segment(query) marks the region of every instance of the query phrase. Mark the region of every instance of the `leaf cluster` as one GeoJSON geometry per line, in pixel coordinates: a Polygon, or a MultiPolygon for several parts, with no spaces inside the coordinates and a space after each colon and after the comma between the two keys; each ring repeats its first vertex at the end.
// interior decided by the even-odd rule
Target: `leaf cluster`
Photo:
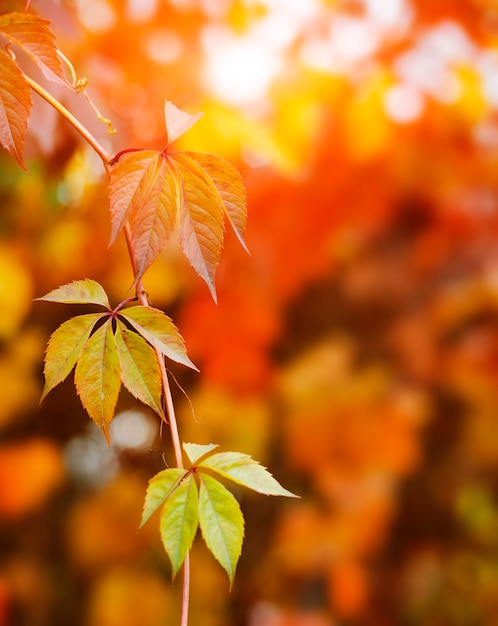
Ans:
{"type": "Polygon", "coordinates": [[[52,291],[39,299],[44,301],[71,304],[93,304],[104,308],[106,312],[85,314],[71,318],[54,331],[47,346],[44,369],[45,383],[41,400],[56,386],[65,380],[75,367],[75,385],[83,405],[92,419],[101,429],[109,443],[109,425],[113,417],[122,382],[132,395],[151,408],[165,421],[161,392],[161,361],[162,355],[187,366],[196,369],[187,356],[183,340],[173,321],[160,310],[152,307],[134,306],[122,309],[123,303],[112,310],[107,295],[100,283],[88,279],[73,282],[52,291]]]}
{"type": "Polygon", "coordinates": [[[216,300],[214,281],[215,271],[220,259],[224,236],[224,222],[227,218],[244,248],[244,233],[246,225],[246,201],[244,183],[236,167],[217,155],[189,151],[175,152],[170,149],[171,143],[192,126],[199,119],[200,114],[192,116],[178,109],[173,103],[166,101],[164,109],[168,141],[164,151],[142,150],[122,151],[111,160],[110,181],[110,205],[112,224],[111,244],[125,225],[129,223],[135,267],[135,282],[139,281],[143,274],[157,257],[178,225],[182,250],[192,266],[209,287],[212,296],[216,300]]]}
{"type": "Polygon", "coordinates": [[[238,502],[228,489],[219,481],[219,476],[266,495],[298,497],[283,488],[265,468],[246,454],[235,452],[212,452],[218,447],[213,444],[202,445],[184,442],[183,447],[191,464],[190,469],[172,468],[161,471],[150,480],[144,505],[141,526],[145,523],[158,508],[162,507],[160,517],[160,530],[162,542],[171,562],[173,578],[175,577],[191,547],[199,527],[207,546],[226,572],[232,586],[238,560],[240,556],[244,533],[244,519],[238,502]]]}

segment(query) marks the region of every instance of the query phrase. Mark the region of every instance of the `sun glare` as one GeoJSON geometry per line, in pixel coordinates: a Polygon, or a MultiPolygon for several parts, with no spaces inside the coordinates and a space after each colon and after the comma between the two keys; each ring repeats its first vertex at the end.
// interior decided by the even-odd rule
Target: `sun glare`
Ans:
{"type": "Polygon", "coordinates": [[[229,104],[240,105],[249,104],[257,101],[264,97],[271,82],[280,69],[281,59],[276,51],[258,47],[251,38],[235,38],[217,28],[213,28],[206,32],[208,61],[205,76],[207,87],[218,97],[229,104]]]}
{"type": "Polygon", "coordinates": [[[214,22],[206,27],[203,38],[206,57],[204,76],[207,89],[225,102],[238,106],[250,105],[260,101],[264,98],[273,79],[284,70],[284,53],[300,34],[305,23],[315,17],[319,10],[319,3],[314,0],[299,2],[276,0],[267,0],[263,2],[265,13],[242,35],[237,34],[228,28],[220,26],[214,22]]]}

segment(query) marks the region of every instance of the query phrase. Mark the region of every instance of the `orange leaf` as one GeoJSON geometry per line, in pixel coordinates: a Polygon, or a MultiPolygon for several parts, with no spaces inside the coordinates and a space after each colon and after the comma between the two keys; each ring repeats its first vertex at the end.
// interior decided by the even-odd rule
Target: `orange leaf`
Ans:
{"type": "Polygon", "coordinates": [[[216,155],[189,151],[185,151],[180,154],[185,155],[197,163],[214,184],[220,196],[224,210],[240,242],[247,252],[247,248],[244,240],[247,218],[247,210],[245,186],[242,177],[239,172],[231,163],[216,155]]]}
{"type": "Polygon", "coordinates": [[[155,151],[144,150],[126,155],[112,168],[110,178],[110,206],[112,221],[111,244],[125,224],[129,220],[132,236],[132,241],[137,269],[136,281],[140,278],[159,254],[169,238],[175,226],[178,202],[177,184],[167,156],[155,151]]]}
{"type": "Polygon", "coordinates": [[[63,65],[57,53],[58,49],[55,37],[49,27],[50,21],[33,14],[25,13],[9,13],[0,16],[0,32],[11,42],[18,46],[27,53],[32,60],[38,65],[45,77],[49,80],[68,86],[70,86],[65,76],[63,65]]]}
{"type": "Polygon", "coordinates": [[[214,283],[215,270],[219,262],[223,244],[224,232],[223,209],[221,199],[213,183],[209,184],[206,180],[201,168],[197,164],[187,157],[183,158],[181,154],[172,154],[181,182],[182,197],[180,219],[180,238],[183,251],[192,266],[209,287],[212,297],[216,302],[216,295],[214,283]]]}
{"type": "Polygon", "coordinates": [[[0,49],[0,142],[27,172],[22,155],[32,103],[30,89],[21,72],[10,56],[0,49]]]}

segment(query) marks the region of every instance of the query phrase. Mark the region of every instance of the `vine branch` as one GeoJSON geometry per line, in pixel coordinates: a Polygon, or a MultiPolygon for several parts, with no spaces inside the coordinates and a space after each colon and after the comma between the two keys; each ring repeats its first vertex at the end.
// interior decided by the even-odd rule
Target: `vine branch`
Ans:
{"type": "MultiPolygon", "coordinates": [[[[62,117],[66,119],[80,135],[93,149],[101,159],[108,174],[111,170],[112,157],[92,134],[64,105],[30,77],[24,74],[24,78],[31,88],[35,92],[60,113],[62,117]]],[[[176,462],[178,468],[184,468],[178,427],[172,395],[163,355],[156,348],[156,353],[160,367],[162,385],[176,462]]],[[[183,581],[181,619],[181,626],[187,626],[188,620],[190,589],[190,563],[189,554],[186,554],[183,566],[183,581]]],[[[126,223],[124,229],[125,237],[134,276],[136,280],[138,272],[133,246],[130,225],[126,223]]],[[[149,307],[149,301],[141,279],[137,279],[136,284],[136,295],[142,306],[149,307]]]]}
{"type": "Polygon", "coordinates": [[[40,96],[61,114],[73,127],[94,150],[102,160],[107,171],[111,156],[92,134],[61,102],[54,97],[39,84],[30,77],[23,73],[24,78],[34,92],[40,96]]]}

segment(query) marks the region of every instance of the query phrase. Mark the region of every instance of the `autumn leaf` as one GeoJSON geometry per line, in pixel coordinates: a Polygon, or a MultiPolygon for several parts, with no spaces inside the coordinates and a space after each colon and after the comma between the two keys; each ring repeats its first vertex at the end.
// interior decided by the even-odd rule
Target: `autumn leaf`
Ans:
{"type": "Polygon", "coordinates": [[[160,527],[164,547],[171,560],[174,576],[183,562],[192,542],[199,522],[206,545],[225,570],[232,586],[236,567],[241,551],[244,532],[244,519],[238,503],[234,497],[210,472],[215,473],[263,494],[296,497],[280,485],[266,469],[246,454],[230,452],[211,454],[218,446],[214,444],[183,443],[183,448],[192,464],[191,471],[178,468],[164,470],[150,480],[144,505],[141,526],[163,504],[160,527]],[[194,475],[198,476],[199,483],[198,514],[196,509],[198,495],[194,475]]]}
{"type": "Polygon", "coordinates": [[[75,385],[83,405],[91,418],[102,430],[109,444],[109,424],[113,418],[121,384],[119,358],[115,338],[113,333],[111,319],[104,324],[88,340],[78,360],[75,371],[75,385]]]}
{"type": "Polygon", "coordinates": [[[110,304],[106,293],[101,285],[96,281],[88,279],[74,281],[50,292],[44,296],[36,299],[42,301],[72,304],[94,304],[102,306],[110,310],[110,304]]]}
{"type": "Polygon", "coordinates": [[[167,147],[193,126],[204,113],[198,113],[194,115],[191,115],[179,109],[170,101],[166,100],[165,102],[164,111],[167,136],[167,147]]]}
{"type": "Polygon", "coordinates": [[[244,533],[244,520],[238,503],[234,497],[219,481],[203,473],[200,477],[199,506],[199,522],[204,540],[209,549],[225,570],[232,587],[236,567],[241,551],[244,533]]]}
{"type": "Polygon", "coordinates": [[[187,356],[184,340],[170,318],[162,311],[152,307],[135,306],[127,308],[120,312],[118,317],[125,319],[131,326],[155,348],[170,359],[193,369],[198,370],[187,356]]]}
{"type": "Polygon", "coordinates": [[[17,65],[6,52],[0,49],[0,143],[5,147],[24,169],[28,172],[23,159],[23,151],[28,125],[32,102],[30,89],[17,65]]]}
{"type": "Polygon", "coordinates": [[[30,13],[15,13],[0,14],[0,32],[12,43],[16,45],[29,55],[29,56],[38,66],[47,79],[69,87],[62,63],[57,53],[58,49],[55,37],[49,27],[50,21],[30,13]]]}
{"type": "Polygon", "coordinates": [[[219,446],[216,444],[205,444],[183,443],[182,447],[185,451],[192,465],[196,464],[200,458],[208,454],[219,446]]]}
{"type": "Polygon", "coordinates": [[[216,296],[214,281],[216,267],[219,263],[223,244],[224,228],[222,207],[218,194],[213,193],[211,186],[190,167],[186,167],[177,157],[174,163],[181,181],[182,197],[180,219],[180,239],[183,251],[192,266],[198,274],[206,283],[215,302],[216,296]]]}
{"type": "Polygon", "coordinates": [[[135,397],[155,411],[162,419],[166,420],[161,401],[161,375],[156,353],[142,337],[133,331],[129,331],[123,323],[118,320],[115,337],[121,373],[121,380],[130,393],[135,397]]]}
{"type": "Polygon", "coordinates": [[[130,224],[133,254],[135,258],[137,269],[135,281],[139,280],[144,273],[160,253],[173,232],[177,218],[179,202],[177,196],[177,185],[175,175],[167,158],[162,153],[146,150],[125,155],[111,168],[110,179],[110,206],[112,225],[111,244],[128,220],[130,224]]]}
{"type": "Polygon", "coordinates": [[[245,189],[241,176],[233,166],[220,157],[192,152],[170,152],[168,148],[171,142],[192,126],[199,116],[190,116],[167,101],[165,107],[168,142],[166,149],[161,152],[149,150],[125,151],[116,155],[111,161],[110,182],[109,186],[112,229],[110,243],[113,243],[118,233],[129,223],[131,236],[131,246],[136,268],[135,282],[140,279],[165,246],[179,221],[179,234],[183,252],[194,269],[206,283],[215,302],[216,298],[214,280],[223,245],[225,218],[229,220],[245,249],[244,234],[247,218],[245,189]]]}
{"type": "Polygon", "coordinates": [[[146,494],[140,527],[144,525],[153,514],[165,501],[178,486],[182,477],[186,475],[186,470],[178,468],[169,468],[158,473],[150,479],[146,494]]]}
{"type": "Polygon", "coordinates": [[[41,402],[54,387],[65,380],[75,365],[97,321],[102,318],[102,314],[88,314],[71,318],[60,325],[51,336],[47,346],[44,369],[45,384],[40,401],[41,402]]]}
{"type": "Polygon", "coordinates": [[[242,177],[238,171],[231,163],[220,157],[212,154],[196,152],[186,151],[180,154],[187,157],[199,165],[204,172],[211,180],[214,184],[220,196],[225,213],[231,224],[242,246],[248,251],[245,243],[244,236],[247,220],[247,210],[245,186],[242,177]]]}
{"type": "Polygon", "coordinates": [[[174,578],[192,545],[198,526],[198,489],[192,472],[177,468],[170,468],[160,472],[150,480],[145,499],[141,523],[141,527],[158,508],[162,506],[160,521],[160,533],[165,550],[169,557],[172,565],[172,574],[174,578]]]}
{"type": "Polygon", "coordinates": [[[198,489],[192,473],[188,473],[185,477],[171,493],[167,498],[163,506],[160,521],[160,531],[162,542],[171,561],[173,578],[175,577],[192,545],[199,524],[198,511],[198,489]]]}
{"type": "Polygon", "coordinates": [[[96,281],[85,279],[70,283],[52,291],[37,300],[71,304],[92,304],[106,307],[106,313],[82,315],[66,321],[52,334],[47,347],[44,369],[45,375],[45,384],[41,400],[57,385],[64,380],[75,365],[75,385],[84,407],[92,418],[103,430],[108,440],[108,425],[113,417],[121,382],[133,396],[154,410],[162,419],[166,419],[162,403],[162,382],[159,358],[165,356],[196,369],[187,356],[183,339],[169,317],[159,310],[151,307],[137,306],[121,310],[122,303],[113,311],[103,287],[96,281]],[[93,332],[99,320],[103,322],[97,330],[93,332]]]}
{"type": "Polygon", "coordinates": [[[282,487],[269,471],[248,455],[243,453],[235,452],[220,452],[207,457],[198,464],[199,469],[205,468],[209,469],[226,478],[262,494],[268,495],[294,497],[299,497],[282,487]]]}

